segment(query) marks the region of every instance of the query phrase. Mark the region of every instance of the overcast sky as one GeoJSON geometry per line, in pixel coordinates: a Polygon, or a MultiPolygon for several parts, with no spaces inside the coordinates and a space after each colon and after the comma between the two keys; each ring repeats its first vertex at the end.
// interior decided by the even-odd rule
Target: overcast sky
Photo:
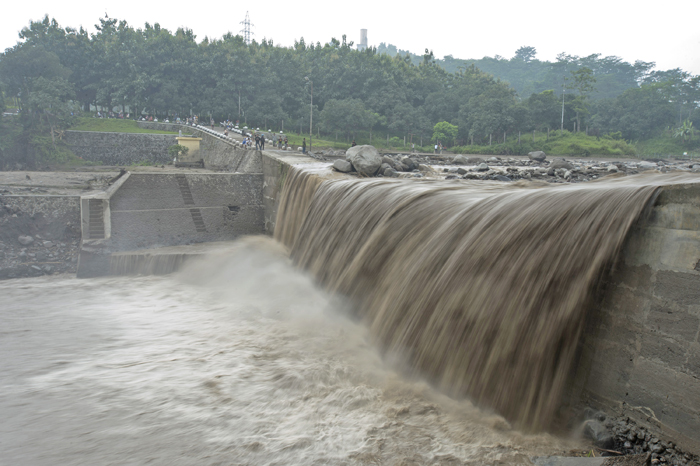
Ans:
{"type": "Polygon", "coordinates": [[[542,0],[521,1],[442,2],[438,4],[419,2],[387,2],[359,0],[348,2],[310,1],[302,2],[272,0],[264,2],[252,2],[238,8],[239,2],[182,2],[121,0],[117,1],[95,0],[33,0],[5,2],[0,17],[0,49],[11,47],[18,41],[17,33],[32,20],[39,20],[46,14],[58,21],[61,26],[84,27],[93,33],[95,23],[107,13],[110,17],[127,20],[133,27],[143,27],[145,22],[156,23],[172,31],[182,26],[192,29],[200,40],[206,36],[219,38],[228,31],[239,33],[247,10],[250,14],[255,40],[272,39],[275,44],[289,46],[297,39],[323,43],[346,34],[349,41],[359,42],[360,28],[367,28],[369,46],[385,42],[418,54],[428,47],[440,58],[447,54],[457,58],[477,58],[500,55],[509,59],[520,46],[535,46],[540,60],[553,60],[561,52],[582,56],[598,53],[618,56],[629,62],[639,60],[657,63],[657,69],[681,68],[694,74],[700,74],[700,0],[679,0],[668,2],[633,2],[629,0],[590,0],[583,2],[542,0]]]}

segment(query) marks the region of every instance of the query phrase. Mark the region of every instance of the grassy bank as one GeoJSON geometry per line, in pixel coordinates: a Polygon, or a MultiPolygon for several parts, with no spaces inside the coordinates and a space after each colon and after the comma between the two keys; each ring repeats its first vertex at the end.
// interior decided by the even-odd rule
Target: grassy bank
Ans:
{"type": "Polygon", "coordinates": [[[640,157],[651,158],[659,158],[682,157],[685,152],[689,157],[696,158],[700,158],[700,137],[696,137],[685,143],[679,138],[675,138],[671,136],[662,136],[647,140],[635,142],[635,146],[640,157]]]}
{"type": "Polygon", "coordinates": [[[173,132],[145,129],[139,127],[136,121],[123,119],[105,119],[85,117],[79,117],[74,125],[69,128],[70,130],[81,131],[107,132],[126,133],[138,133],[161,134],[178,134],[173,132]]]}
{"type": "MultiPolygon", "coordinates": [[[[536,133],[534,139],[532,133],[521,135],[519,143],[517,135],[508,137],[505,143],[501,142],[488,145],[466,145],[447,148],[446,152],[458,154],[496,155],[500,156],[517,155],[526,155],[530,152],[541,150],[550,155],[573,156],[594,156],[637,157],[639,152],[637,145],[628,143],[624,140],[609,136],[605,137],[588,136],[584,133],[571,133],[565,130],[562,135],[558,132],[551,132],[549,137],[544,133],[536,133]]],[[[404,147],[403,138],[391,137],[388,142],[386,136],[380,133],[373,136],[371,143],[380,150],[404,152],[411,152],[411,147],[408,141],[404,147]]],[[[337,141],[323,134],[320,140],[314,135],[313,144],[314,151],[330,148],[335,149],[347,149],[351,144],[344,140],[337,141]]],[[[302,138],[306,138],[308,148],[309,134],[288,133],[289,143],[294,147],[301,146],[302,138]]],[[[424,138],[424,146],[415,145],[416,152],[433,152],[433,145],[424,138]]],[[[363,134],[355,139],[358,144],[370,144],[368,136],[363,134]]],[[[644,156],[654,157],[653,151],[644,156]]]]}

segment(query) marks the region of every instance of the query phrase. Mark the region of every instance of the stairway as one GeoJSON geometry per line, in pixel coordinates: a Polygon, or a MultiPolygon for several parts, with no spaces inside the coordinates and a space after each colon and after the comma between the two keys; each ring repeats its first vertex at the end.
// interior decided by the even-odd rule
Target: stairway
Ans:
{"type": "MultiPolygon", "coordinates": [[[[189,184],[185,175],[176,175],[177,182],[185,205],[188,206],[194,206],[195,203],[191,192],[189,184]]],[[[206,232],[206,229],[201,212],[199,208],[190,208],[189,210],[197,232],[206,232]]]]}
{"type": "Polygon", "coordinates": [[[104,218],[103,201],[100,199],[88,199],[88,218],[89,222],[88,231],[88,239],[105,239],[104,218]]]}

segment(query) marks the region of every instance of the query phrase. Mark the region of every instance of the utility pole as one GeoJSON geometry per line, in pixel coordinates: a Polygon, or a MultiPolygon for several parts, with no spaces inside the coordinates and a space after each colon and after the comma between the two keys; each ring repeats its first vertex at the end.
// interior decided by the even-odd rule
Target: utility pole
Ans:
{"type": "Polygon", "coordinates": [[[310,135],[309,148],[309,152],[311,152],[312,145],[313,127],[313,81],[309,79],[308,75],[305,79],[307,81],[310,83],[311,98],[310,101],[310,135]]]}
{"type": "MultiPolygon", "coordinates": [[[[561,133],[563,136],[564,115],[565,92],[566,88],[565,85],[565,81],[563,85],[562,102],[562,111],[561,122],[561,126],[560,131],[561,129],[561,133]]],[[[566,81],[566,78],[563,79],[566,81]]]]}

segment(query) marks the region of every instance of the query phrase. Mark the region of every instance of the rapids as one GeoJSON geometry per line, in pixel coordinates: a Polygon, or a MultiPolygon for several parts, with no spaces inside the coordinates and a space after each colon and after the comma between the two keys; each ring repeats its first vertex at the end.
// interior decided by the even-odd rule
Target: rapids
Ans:
{"type": "Polygon", "coordinates": [[[181,272],[167,276],[125,277],[77,280],[69,275],[0,281],[0,465],[252,465],[453,464],[494,465],[529,464],[528,456],[563,453],[572,446],[547,434],[526,435],[512,429],[501,416],[474,407],[469,401],[449,399],[418,378],[407,378],[382,358],[365,326],[347,317],[351,306],[317,288],[311,279],[290,265],[288,257],[271,239],[257,238],[239,242],[235,250],[186,265],[181,272]]]}

